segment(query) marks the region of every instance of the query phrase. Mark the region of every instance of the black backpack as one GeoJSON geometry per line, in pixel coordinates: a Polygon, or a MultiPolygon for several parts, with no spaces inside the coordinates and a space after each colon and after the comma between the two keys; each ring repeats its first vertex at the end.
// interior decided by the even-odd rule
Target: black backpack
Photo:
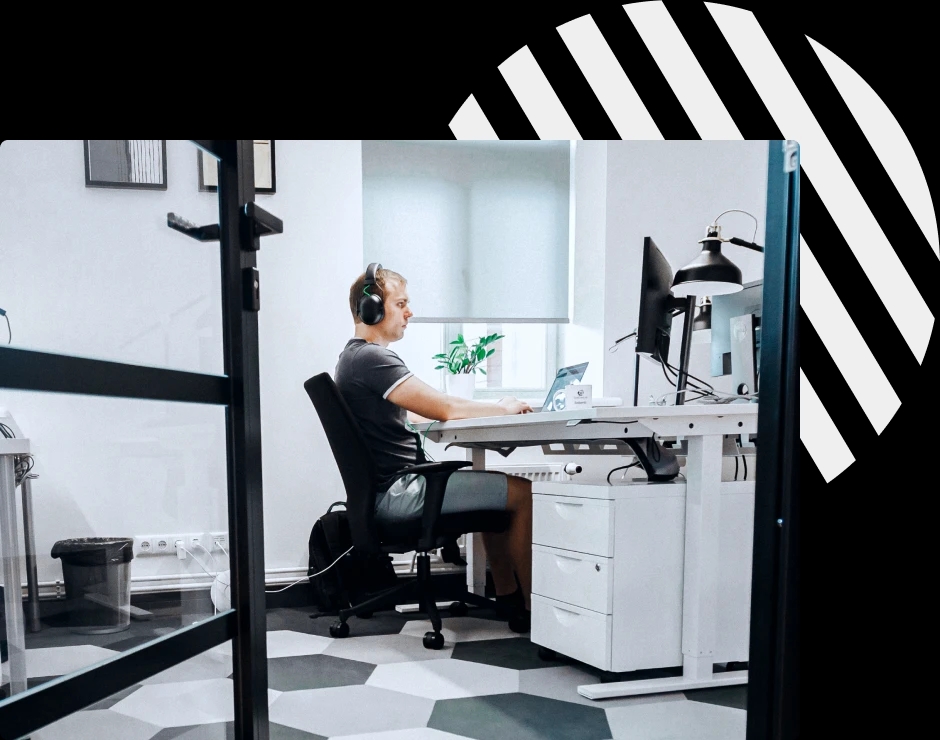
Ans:
{"type": "Polygon", "coordinates": [[[336,506],[345,506],[345,502],[334,502],[328,509],[313,525],[308,544],[309,557],[308,577],[320,614],[336,614],[338,610],[363,601],[369,593],[394,586],[397,578],[390,556],[379,553],[373,556],[363,557],[354,549],[349,552],[352,542],[346,510],[333,511],[336,506]]]}

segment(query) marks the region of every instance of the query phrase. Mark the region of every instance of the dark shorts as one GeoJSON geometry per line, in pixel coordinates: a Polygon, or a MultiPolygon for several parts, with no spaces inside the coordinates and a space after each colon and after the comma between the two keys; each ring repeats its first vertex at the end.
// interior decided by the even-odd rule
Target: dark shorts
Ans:
{"type": "MultiPolygon", "coordinates": [[[[508,480],[506,474],[495,471],[474,471],[458,470],[448,478],[441,514],[451,514],[481,511],[503,511],[507,509],[508,497],[508,480]]],[[[376,518],[384,522],[395,523],[419,518],[424,507],[426,480],[424,476],[411,474],[401,477],[386,492],[377,494],[375,508],[376,518]]]]}

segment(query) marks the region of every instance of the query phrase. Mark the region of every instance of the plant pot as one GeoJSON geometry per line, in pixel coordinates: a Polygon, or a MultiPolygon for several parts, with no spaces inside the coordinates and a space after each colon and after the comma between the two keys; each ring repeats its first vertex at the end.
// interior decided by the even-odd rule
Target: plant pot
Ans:
{"type": "Polygon", "coordinates": [[[447,374],[446,381],[447,394],[469,400],[473,399],[476,378],[474,374],[460,373],[462,374],[447,374]]]}

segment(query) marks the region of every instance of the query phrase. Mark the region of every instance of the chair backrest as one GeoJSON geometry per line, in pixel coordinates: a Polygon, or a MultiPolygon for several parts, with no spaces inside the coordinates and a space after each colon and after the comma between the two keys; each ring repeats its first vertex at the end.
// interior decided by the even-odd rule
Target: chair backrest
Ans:
{"type": "Polygon", "coordinates": [[[346,505],[353,544],[362,555],[379,550],[379,540],[374,526],[375,484],[375,464],[352,412],[332,378],[326,371],[306,380],[304,387],[316,410],[328,440],[343,481],[347,497],[346,505]]]}

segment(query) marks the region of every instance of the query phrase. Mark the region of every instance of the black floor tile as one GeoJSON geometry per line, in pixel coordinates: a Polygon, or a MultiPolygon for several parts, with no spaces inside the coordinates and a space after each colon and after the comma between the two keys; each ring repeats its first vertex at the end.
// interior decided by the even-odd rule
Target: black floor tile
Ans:
{"type": "Polygon", "coordinates": [[[530,641],[529,637],[521,637],[517,639],[497,639],[462,642],[457,643],[452,654],[452,658],[516,670],[525,670],[563,665],[571,662],[562,656],[552,660],[543,660],[538,655],[539,647],[530,641]]]}
{"type": "Polygon", "coordinates": [[[268,659],[268,688],[278,691],[288,691],[324,688],[353,685],[364,685],[375,668],[373,664],[318,654],[312,655],[268,659]]]}
{"type": "Polygon", "coordinates": [[[747,710],[747,684],[734,686],[714,687],[685,691],[684,695],[690,700],[747,710]]]}
{"type": "Polygon", "coordinates": [[[519,693],[512,693],[480,697],[437,701],[427,727],[479,740],[608,740],[612,734],[603,709],[519,693]]]}

